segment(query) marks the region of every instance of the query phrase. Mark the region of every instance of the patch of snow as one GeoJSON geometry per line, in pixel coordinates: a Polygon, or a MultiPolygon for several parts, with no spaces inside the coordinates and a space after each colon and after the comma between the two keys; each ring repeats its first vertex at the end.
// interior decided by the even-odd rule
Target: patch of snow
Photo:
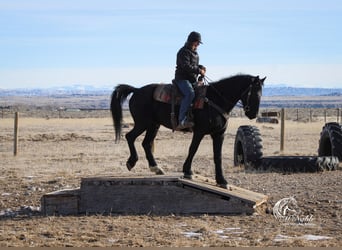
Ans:
{"type": "Polygon", "coordinates": [[[189,238],[194,237],[198,237],[202,236],[202,233],[193,232],[189,231],[191,232],[182,232],[182,233],[184,236],[189,238]]]}
{"type": "Polygon", "coordinates": [[[292,239],[299,239],[311,241],[323,240],[327,240],[333,238],[328,236],[312,235],[304,235],[296,237],[293,237],[279,234],[279,235],[276,236],[274,240],[275,241],[277,242],[284,241],[292,239]]]}
{"type": "Polygon", "coordinates": [[[317,240],[327,240],[333,238],[328,236],[312,235],[304,235],[300,237],[301,239],[310,240],[316,241],[317,240]]]}

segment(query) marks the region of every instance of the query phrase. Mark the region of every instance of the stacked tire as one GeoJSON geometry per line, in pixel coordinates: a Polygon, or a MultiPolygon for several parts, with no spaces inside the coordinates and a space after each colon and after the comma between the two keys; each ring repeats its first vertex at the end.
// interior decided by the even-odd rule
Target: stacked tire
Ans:
{"type": "Polygon", "coordinates": [[[276,172],[288,173],[311,172],[321,172],[326,170],[330,171],[338,169],[339,162],[338,158],[333,156],[323,156],[319,157],[315,156],[273,156],[271,157],[265,157],[262,159],[262,163],[259,168],[260,170],[276,172]]]}
{"type": "Polygon", "coordinates": [[[258,128],[254,126],[240,126],[237,131],[234,146],[234,166],[243,166],[246,168],[250,168],[269,171],[280,172],[317,172],[327,170],[334,170],[338,169],[340,160],[342,162],[342,127],[337,123],[326,123],[322,130],[319,143],[318,156],[281,156],[263,157],[262,148],[262,141],[260,132],[258,128]]]}
{"type": "Polygon", "coordinates": [[[342,161],[342,127],[340,124],[333,122],[329,123],[326,123],[324,127],[322,129],[320,136],[318,152],[319,157],[320,156],[334,156],[338,158],[341,163],[342,161]]]}
{"type": "Polygon", "coordinates": [[[260,132],[258,128],[254,126],[240,126],[237,131],[234,146],[234,165],[239,166],[243,165],[247,168],[258,168],[261,163],[262,157],[263,156],[262,149],[262,141],[260,132]]]}

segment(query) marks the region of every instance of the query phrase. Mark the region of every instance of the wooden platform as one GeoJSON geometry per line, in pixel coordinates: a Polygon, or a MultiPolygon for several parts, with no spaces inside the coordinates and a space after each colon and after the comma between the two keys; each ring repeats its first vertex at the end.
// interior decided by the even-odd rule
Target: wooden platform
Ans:
{"type": "Polygon", "coordinates": [[[80,188],[71,190],[63,190],[47,194],[42,197],[41,202],[42,212],[46,215],[97,214],[155,214],[159,215],[178,214],[251,214],[255,211],[256,207],[267,201],[267,196],[238,187],[231,185],[226,189],[215,186],[215,181],[211,179],[197,175],[191,180],[181,178],[179,174],[169,176],[151,176],[145,177],[141,176],[135,177],[130,176],[124,177],[96,177],[82,178],[80,188]]]}

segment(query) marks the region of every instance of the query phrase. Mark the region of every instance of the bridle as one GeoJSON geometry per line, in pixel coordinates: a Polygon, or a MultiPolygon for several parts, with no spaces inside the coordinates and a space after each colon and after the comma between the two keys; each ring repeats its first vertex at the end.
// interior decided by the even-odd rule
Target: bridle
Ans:
{"type": "MultiPolygon", "coordinates": [[[[242,92],[244,93],[241,94],[239,99],[237,103],[236,104],[229,100],[220,93],[212,84],[213,81],[208,77],[206,76],[203,77],[204,84],[209,85],[211,86],[218,96],[222,99],[224,103],[229,104],[227,103],[240,107],[238,108],[243,108],[244,112],[249,112],[250,110],[250,100],[252,92],[253,86],[252,82],[247,89],[242,92]],[[244,106],[241,100],[247,93],[246,103],[244,106]]],[[[222,113],[223,109],[222,111],[221,107],[219,111],[222,113]]],[[[224,113],[226,113],[225,111],[224,113]]]]}
{"type": "Polygon", "coordinates": [[[240,97],[238,104],[242,105],[243,109],[245,112],[249,112],[250,110],[250,100],[252,92],[253,86],[251,83],[248,88],[241,94],[241,99],[240,97]],[[247,93],[246,103],[244,107],[242,104],[240,104],[241,100],[246,93],[247,93]],[[248,91],[248,93],[246,92],[248,91]]]}

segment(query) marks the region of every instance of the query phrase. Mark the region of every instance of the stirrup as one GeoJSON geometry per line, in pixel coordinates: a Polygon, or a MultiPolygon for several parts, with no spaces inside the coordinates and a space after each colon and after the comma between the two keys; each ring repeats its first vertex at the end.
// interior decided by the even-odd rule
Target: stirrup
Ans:
{"type": "Polygon", "coordinates": [[[177,127],[177,130],[189,129],[193,127],[194,125],[194,123],[190,121],[186,121],[188,120],[186,118],[185,120],[179,123],[177,127]]]}

